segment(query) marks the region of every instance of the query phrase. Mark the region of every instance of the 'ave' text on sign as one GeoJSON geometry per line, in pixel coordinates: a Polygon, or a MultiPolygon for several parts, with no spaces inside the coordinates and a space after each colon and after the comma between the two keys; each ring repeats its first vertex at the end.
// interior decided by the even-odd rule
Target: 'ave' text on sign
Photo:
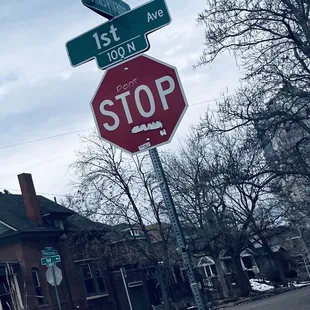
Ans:
{"type": "Polygon", "coordinates": [[[114,19],[95,28],[67,42],[66,46],[69,58],[72,66],[77,66],[95,58],[100,69],[104,69],[112,66],[126,59],[128,59],[149,49],[149,43],[147,37],[148,34],[167,25],[171,22],[170,15],[165,0],[151,1],[114,19]]]}

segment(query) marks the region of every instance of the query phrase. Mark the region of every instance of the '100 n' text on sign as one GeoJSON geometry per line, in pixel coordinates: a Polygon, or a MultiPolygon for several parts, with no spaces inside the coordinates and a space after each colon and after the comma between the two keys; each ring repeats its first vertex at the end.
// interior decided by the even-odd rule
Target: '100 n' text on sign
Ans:
{"type": "Polygon", "coordinates": [[[146,36],[149,33],[169,24],[171,20],[165,0],[155,0],[147,3],[116,18],[109,22],[103,24],[67,42],[66,46],[69,58],[72,66],[78,66],[96,57],[99,68],[104,69],[112,66],[124,60],[132,57],[149,49],[149,43],[146,36]]]}

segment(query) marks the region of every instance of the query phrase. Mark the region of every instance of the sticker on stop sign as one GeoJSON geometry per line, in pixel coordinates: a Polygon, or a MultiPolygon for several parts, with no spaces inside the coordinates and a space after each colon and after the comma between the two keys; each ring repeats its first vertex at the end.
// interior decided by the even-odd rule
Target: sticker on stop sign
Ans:
{"type": "Polygon", "coordinates": [[[170,142],[187,108],[187,103],[176,68],[146,55],[142,55],[113,68],[107,70],[91,102],[91,106],[100,137],[120,148],[132,154],[147,150],[170,142]]]}

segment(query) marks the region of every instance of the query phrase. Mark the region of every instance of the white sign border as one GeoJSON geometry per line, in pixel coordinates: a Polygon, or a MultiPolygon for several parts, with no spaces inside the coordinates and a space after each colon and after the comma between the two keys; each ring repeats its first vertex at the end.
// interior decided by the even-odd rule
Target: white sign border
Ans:
{"type": "MultiPolygon", "coordinates": [[[[126,153],[133,156],[144,152],[161,146],[170,143],[174,136],[184,116],[184,115],[188,108],[188,103],[177,69],[175,66],[168,64],[153,57],[149,55],[145,54],[141,54],[139,55],[134,57],[134,58],[141,57],[145,57],[163,65],[169,67],[174,70],[177,78],[182,95],[184,100],[185,106],[178,120],[174,129],[171,134],[169,139],[165,142],[146,148],[142,150],[139,150],[133,153],[108,140],[104,138],[101,136],[99,127],[95,114],[92,103],[101,85],[104,80],[108,70],[105,71],[103,76],[90,102],[90,105],[93,117],[95,121],[97,132],[98,135],[100,139],[112,145],[118,149],[120,149],[126,153]]],[[[124,63],[131,61],[133,58],[130,59],[123,62],[124,63]]]]}

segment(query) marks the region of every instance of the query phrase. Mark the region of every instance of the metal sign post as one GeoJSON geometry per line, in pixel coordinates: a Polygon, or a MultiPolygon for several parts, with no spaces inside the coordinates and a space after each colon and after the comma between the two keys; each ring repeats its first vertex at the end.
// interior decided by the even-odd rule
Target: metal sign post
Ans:
{"type": "Polygon", "coordinates": [[[196,304],[197,310],[205,310],[204,302],[197,282],[195,278],[190,256],[187,247],[182,229],[170,191],[168,185],[167,181],[160,159],[159,155],[156,148],[149,150],[156,177],[158,179],[166,208],[171,222],[173,232],[177,242],[182,258],[183,263],[187,273],[194,299],[196,304]]]}
{"type": "Polygon", "coordinates": [[[59,254],[58,256],[58,251],[53,249],[52,247],[46,247],[45,249],[41,251],[42,258],[41,259],[41,264],[47,266],[48,268],[52,268],[52,275],[55,288],[56,295],[58,307],[59,310],[61,310],[61,306],[60,301],[59,294],[57,286],[57,281],[55,271],[55,267],[57,263],[61,261],[61,258],[59,254]]]}
{"type": "Polygon", "coordinates": [[[56,278],[55,271],[55,266],[50,267],[52,268],[52,272],[53,276],[55,291],[58,305],[58,309],[61,310],[61,306],[60,301],[58,289],[56,278]]]}
{"type": "MultiPolygon", "coordinates": [[[[172,227],[190,283],[197,310],[205,310],[204,301],[195,278],[190,256],[186,245],[184,236],[156,147],[170,142],[188,106],[176,68],[147,56],[133,57],[149,49],[148,34],[169,24],[172,20],[165,0],[152,0],[137,8],[129,11],[67,42],[66,46],[68,55],[72,66],[77,66],[95,58],[100,69],[113,68],[107,71],[90,103],[100,137],[110,143],[132,154],[149,150],[156,176],[159,181],[165,205],[168,211],[172,227]],[[127,62],[129,58],[134,58],[127,62]]],[[[84,4],[98,11],[99,7],[97,0],[81,0],[84,4]]],[[[120,0],[108,0],[103,3],[121,3],[120,0]]]]}

